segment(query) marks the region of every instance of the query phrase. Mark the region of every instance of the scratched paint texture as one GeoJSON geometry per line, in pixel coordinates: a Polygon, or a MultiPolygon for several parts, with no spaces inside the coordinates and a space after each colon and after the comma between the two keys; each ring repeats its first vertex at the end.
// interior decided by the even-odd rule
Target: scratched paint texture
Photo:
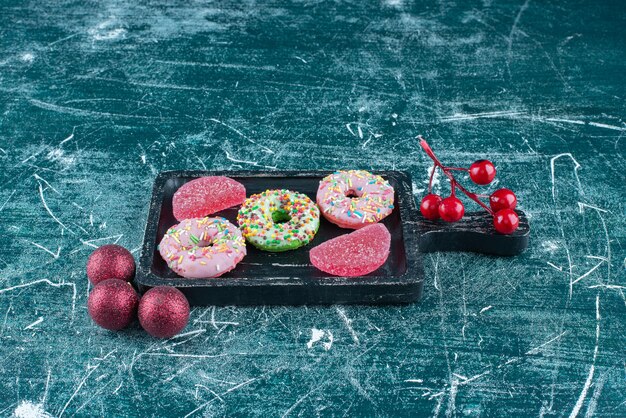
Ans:
{"type": "Polygon", "coordinates": [[[130,2],[3,1],[0,6],[0,348],[0,415],[28,416],[231,416],[330,416],[457,415],[626,416],[625,142],[625,3],[578,1],[565,5],[531,1],[437,2],[240,2],[130,2]],[[533,227],[531,246],[523,256],[508,259],[465,254],[426,254],[425,296],[421,303],[402,307],[238,307],[194,309],[185,333],[167,341],[154,340],[136,327],[116,334],[94,327],[86,312],[88,285],[83,265],[93,248],[106,243],[120,243],[138,256],[153,180],[159,171],[177,169],[400,169],[412,172],[416,199],[423,195],[429,162],[413,138],[424,134],[444,161],[461,166],[483,157],[493,158],[501,174],[487,192],[504,185],[516,191],[533,227]]]}

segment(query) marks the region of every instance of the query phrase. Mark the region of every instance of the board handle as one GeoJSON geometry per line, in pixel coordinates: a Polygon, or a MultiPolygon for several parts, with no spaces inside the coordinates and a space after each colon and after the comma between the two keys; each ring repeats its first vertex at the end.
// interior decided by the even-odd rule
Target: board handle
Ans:
{"type": "Polygon", "coordinates": [[[418,214],[419,247],[421,252],[451,251],[472,252],[500,256],[513,256],[518,255],[528,248],[530,228],[527,217],[523,211],[516,211],[520,221],[518,229],[512,234],[506,235],[497,233],[493,225],[493,218],[490,214],[483,212],[475,212],[466,214],[460,222],[448,223],[441,220],[431,221],[418,214]]]}

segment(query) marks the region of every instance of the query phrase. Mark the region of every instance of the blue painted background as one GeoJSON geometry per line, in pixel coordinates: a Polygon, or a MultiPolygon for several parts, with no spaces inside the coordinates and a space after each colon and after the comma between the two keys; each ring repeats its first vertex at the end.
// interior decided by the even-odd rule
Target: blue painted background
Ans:
{"type": "MultiPolygon", "coordinates": [[[[0,416],[423,416],[626,416],[625,145],[626,7],[623,2],[449,1],[326,2],[314,1],[129,2],[102,0],[0,2],[0,306],[0,416]],[[523,256],[505,259],[467,254],[430,254],[423,257],[427,274],[423,302],[405,307],[317,307],[195,308],[185,333],[167,341],[154,340],[137,328],[115,334],[95,327],[87,316],[86,258],[95,247],[107,243],[120,243],[138,256],[153,179],[163,169],[398,169],[411,171],[417,200],[425,191],[429,162],[414,140],[419,133],[428,138],[441,159],[452,165],[466,165],[479,158],[491,158],[499,169],[498,182],[484,190],[505,186],[515,190],[533,228],[531,246],[523,256]]],[[[435,189],[445,192],[448,184],[440,178],[435,189]]]]}

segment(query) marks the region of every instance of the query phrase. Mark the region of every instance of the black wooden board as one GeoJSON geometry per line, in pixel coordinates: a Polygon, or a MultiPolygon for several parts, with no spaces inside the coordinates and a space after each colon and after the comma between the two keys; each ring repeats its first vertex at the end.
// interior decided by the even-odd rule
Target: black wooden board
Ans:
{"type": "MultiPolygon", "coordinates": [[[[172,196],[181,185],[195,178],[211,175],[225,175],[243,183],[248,195],[270,189],[283,188],[304,193],[314,200],[320,180],[331,171],[294,172],[290,171],[234,171],[220,172],[198,171],[170,171],[159,174],[155,181],[140,260],[135,280],[141,292],[158,285],[176,286],[186,295],[192,305],[248,305],[351,304],[375,304],[406,303],[418,300],[421,296],[423,281],[422,263],[418,253],[417,214],[409,174],[398,171],[377,171],[395,188],[395,210],[381,222],[388,228],[392,237],[390,255],[382,267],[366,276],[346,278],[330,276],[312,266],[309,260],[309,249],[327,240],[352,231],[340,228],[321,217],[319,232],[309,245],[296,250],[279,253],[261,251],[248,244],[248,253],[235,269],[218,278],[208,279],[194,279],[182,278],[168,268],[156,248],[167,229],[177,223],[172,212],[172,196]]],[[[236,224],[237,206],[212,215],[226,218],[236,224]]]]}
{"type": "Polygon", "coordinates": [[[466,213],[461,221],[454,223],[447,223],[440,220],[430,221],[418,214],[418,228],[420,252],[453,251],[473,252],[490,255],[503,256],[513,256],[521,254],[528,246],[530,237],[530,225],[524,212],[517,210],[520,220],[519,228],[513,233],[509,235],[500,234],[495,231],[493,224],[493,217],[485,211],[466,213]]]}

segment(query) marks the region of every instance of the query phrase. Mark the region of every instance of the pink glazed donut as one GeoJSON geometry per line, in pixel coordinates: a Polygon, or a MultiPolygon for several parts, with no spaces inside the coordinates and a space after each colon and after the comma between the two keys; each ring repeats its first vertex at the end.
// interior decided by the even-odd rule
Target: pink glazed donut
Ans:
{"type": "Polygon", "coordinates": [[[317,202],[324,217],[329,221],[343,228],[358,229],[381,220],[392,212],[394,200],[394,188],[379,175],[375,175],[363,170],[350,170],[348,171],[337,171],[321,180],[317,193],[317,202]]]}
{"type": "Polygon", "coordinates": [[[217,277],[233,269],[246,254],[245,241],[240,230],[226,219],[218,217],[210,218],[199,218],[185,219],[167,231],[157,248],[170,269],[182,276],[188,278],[212,278],[217,277]]]}

